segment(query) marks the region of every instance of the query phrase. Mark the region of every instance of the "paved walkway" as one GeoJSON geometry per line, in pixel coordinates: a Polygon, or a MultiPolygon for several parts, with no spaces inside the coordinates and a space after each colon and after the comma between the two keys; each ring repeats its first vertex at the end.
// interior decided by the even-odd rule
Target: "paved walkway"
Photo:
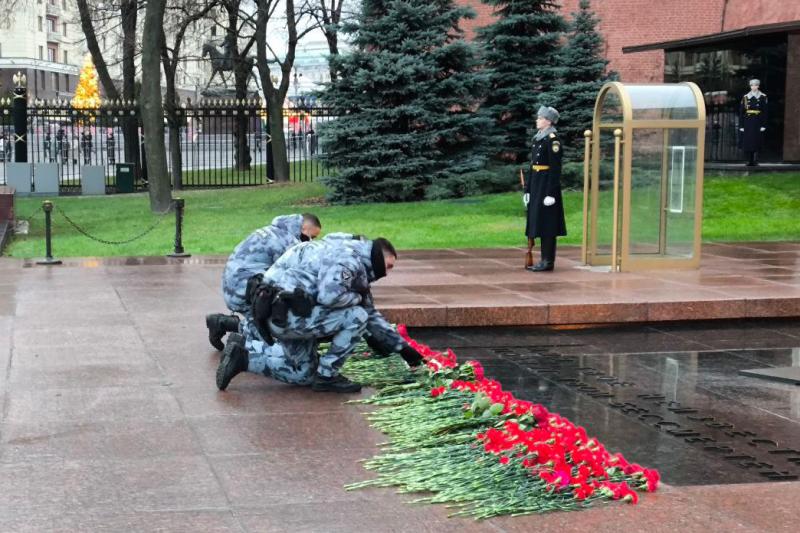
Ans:
{"type": "MultiPolygon", "coordinates": [[[[616,505],[585,512],[474,523],[446,518],[446,508],[401,504],[410,498],[384,490],[345,492],[341,486],[366,476],[357,461],[372,456],[383,437],[369,428],[356,407],[341,405],[342,398],[282,385],[257,376],[238,377],[225,394],[213,386],[218,354],[208,346],[202,315],[223,308],[218,284],[224,259],[191,259],[181,264],[154,259],[74,260],[61,267],[28,267],[23,262],[0,258],[0,531],[439,531],[732,531],[790,530],[800,501],[800,484],[775,484],[666,488],[637,507],[616,505]]],[[[380,283],[379,302],[407,314],[424,298],[430,309],[443,308],[445,318],[473,307],[519,306],[516,297],[536,285],[523,308],[541,305],[549,312],[560,304],[540,299],[547,293],[577,302],[582,295],[600,299],[616,290],[647,291],[640,276],[598,276],[606,286],[591,286],[589,273],[573,270],[567,260],[544,281],[518,269],[519,252],[464,252],[404,253],[396,273],[380,283]]],[[[790,300],[798,292],[796,274],[789,262],[798,259],[792,244],[748,251],[765,264],[731,258],[740,268],[719,272],[732,248],[720,247],[712,269],[692,274],[724,301],[723,278],[735,288],[739,276],[751,297],[766,292],[771,299],[790,300]]],[[[689,283],[684,294],[698,290],[689,283]]]]}
{"type": "Polygon", "coordinates": [[[757,244],[717,244],[704,246],[700,270],[611,274],[579,268],[580,249],[566,246],[559,254],[556,272],[533,273],[523,270],[524,253],[523,249],[418,251],[402,253],[396,271],[375,286],[373,292],[379,305],[394,320],[418,326],[540,325],[590,324],[757,317],[800,316],[800,243],[761,243],[757,244]]]}

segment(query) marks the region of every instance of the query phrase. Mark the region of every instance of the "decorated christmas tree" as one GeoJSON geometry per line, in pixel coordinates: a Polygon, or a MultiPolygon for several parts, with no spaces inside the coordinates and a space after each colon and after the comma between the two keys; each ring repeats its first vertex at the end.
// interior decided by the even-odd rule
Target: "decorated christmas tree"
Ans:
{"type": "Polygon", "coordinates": [[[98,74],[92,61],[90,56],[87,55],[80,73],[78,83],[75,89],[75,94],[71,102],[72,106],[76,108],[98,108],[101,102],[100,95],[98,74]]]}
{"type": "Polygon", "coordinates": [[[535,129],[536,113],[540,105],[552,105],[556,103],[551,92],[558,85],[560,72],[558,67],[560,42],[567,26],[554,0],[481,0],[486,4],[493,6],[497,17],[493,23],[478,30],[478,40],[483,46],[484,64],[490,80],[488,97],[482,106],[482,112],[492,119],[494,126],[487,136],[491,140],[495,153],[502,159],[514,162],[524,162],[529,156],[531,136],[535,129]]]}
{"type": "Polygon", "coordinates": [[[468,8],[456,7],[452,0],[363,0],[358,19],[342,28],[352,39],[353,52],[331,58],[338,77],[327,86],[322,98],[338,118],[323,127],[321,137],[330,167],[337,169],[336,174],[323,178],[328,187],[330,200],[340,203],[417,200],[422,198],[464,195],[458,178],[483,167],[485,160],[479,149],[479,141],[490,122],[475,112],[487,80],[479,70],[474,46],[462,40],[458,24],[460,18],[475,16],[468,8]]]}
{"type": "Polygon", "coordinates": [[[591,9],[590,0],[581,0],[579,12],[573,13],[567,42],[560,52],[561,81],[551,89],[555,104],[561,115],[557,127],[563,142],[566,160],[581,161],[583,157],[584,143],[583,132],[592,127],[594,105],[599,91],[605,81],[611,77],[606,74],[607,62],[601,52],[603,41],[597,30],[598,19],[591,9]]]}

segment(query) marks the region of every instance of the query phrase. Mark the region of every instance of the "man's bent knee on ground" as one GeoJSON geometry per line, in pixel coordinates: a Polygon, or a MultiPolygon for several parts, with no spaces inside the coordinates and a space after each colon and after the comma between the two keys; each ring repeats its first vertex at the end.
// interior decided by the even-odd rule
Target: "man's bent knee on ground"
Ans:
{"type": "Polygon", "coordinates": [[[268,309],[268,317],[258,311],[253,318],[262,338],[272,338],[283,347],[283,355],[270,352],[269,357],[262,358],[260,353],[247,353],[245,346],[226,348],[218,373],[217,386],[224,390],[234,375],[247,369],[266,374],[263,368],[268,368],[266,361],[283,357],[287,364],[301,367],[314,358],[316,345],[320,338],[332,337],[331,347],[328,352],[320,357],[311,384],[314,391],[357,392],[361,385],[351,382],[339,374],[341,368],[364,333],[370,314],[364,306],[372,302],[368,299],[370,284],[385,275],[394,265],[396,254],[391,244],[383,238],[373,241],[356,241],[359,245],[341,246],[346,241],[305,243],[295,247],[277,261],[264,277],[264,284],[272,289],[259,291],[259,298],[270,298],[269,305],[254,305],[254,309],[268,309]],[[251,370],[249,358],[258,361],[251,370]]]}

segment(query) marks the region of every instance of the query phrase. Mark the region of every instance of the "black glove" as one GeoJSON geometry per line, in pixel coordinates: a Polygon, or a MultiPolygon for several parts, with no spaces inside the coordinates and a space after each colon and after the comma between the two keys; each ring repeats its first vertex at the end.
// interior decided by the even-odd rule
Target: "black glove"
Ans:
{"type": "Polygon", "coordinates": [[[245,296],[245,301],[247,304],[251,304],[253,300],[252,299],[255,292],[258,287],[262,282],[263,278],[263,274],[256,274],[248,279],[246,287],[245,296]]]}
{"type": "Polygon", "coordinates": [[[387,357],[391,355],[392,351],[385,346],[379,342],[375,336],[367,336],[365,339],[366,344],[368,345],[379,358],[387,357]]]}
{"type": "Polygon", "coordinates": [[[419,366],[423,362],[423,358],[421,354],[416,350],[410,346],[406,345],[401,349],[400,354],[401,356],[409,366],[413,368],[419,366]]]}
{"type": "Polygon", "coordinates": [[[254,325],[264,341],[271,346],[275,343],[270,331],[269,322],[273,314],[273,302],[275,295],[273,287],[261,284],[253,291],[252,298],[251,309],[254,325]]]}
{"type": "Polygon", "coordinates": [[[316,302],[314,298],[313,298],[300,288],[298,287],[294,289],[294,290],[290,298],[291,305],[291,309],[296,316],[306,318],[310,317],[313,309],[316,302]]]}

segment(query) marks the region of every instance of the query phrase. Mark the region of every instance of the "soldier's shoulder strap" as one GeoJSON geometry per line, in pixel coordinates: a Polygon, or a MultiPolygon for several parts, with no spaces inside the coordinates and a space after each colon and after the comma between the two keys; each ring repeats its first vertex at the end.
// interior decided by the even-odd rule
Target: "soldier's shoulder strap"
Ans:
{"type": "Polygon", "coordinates": [[[555,139],[557,137],[556,133],[550,133],[549,136],[550,139],[555,139]]]}

